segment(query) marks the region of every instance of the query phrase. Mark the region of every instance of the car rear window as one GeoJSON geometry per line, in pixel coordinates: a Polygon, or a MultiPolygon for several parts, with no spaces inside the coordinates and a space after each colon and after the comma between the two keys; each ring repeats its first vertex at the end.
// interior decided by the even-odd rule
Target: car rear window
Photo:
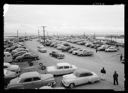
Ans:
{"type": "Polygon", "coordinates": [[[59,66],[61,67],[58,67],[58,69],[63,69],[63,66],[59,66]]]}
{"type": "Polygon", "coordinates": [[[40,80],[40,78],[38,77],[34,77],[33,80],[34,81],[40,80]]]}
{"type": "Polygon", "coordinates": [[[7,57],[10,57],[10,55],[7,55],[7,57]]]}
{"type": "Polygon", "coordinates": [[[92,76],[92,73],[83,73],[79,75],[81,76],[80,77],[92,76]]]}
{"type": "Polygon", "coordinates": [[[64,66],[64,69],[68,69],[70,67],[68,66],[64,66]]]}
{"type": "Polygon", "coordinates": [[[31,82],[32,80],[32,78],[28,78],[23,81],[24,82],[31,82]]]}

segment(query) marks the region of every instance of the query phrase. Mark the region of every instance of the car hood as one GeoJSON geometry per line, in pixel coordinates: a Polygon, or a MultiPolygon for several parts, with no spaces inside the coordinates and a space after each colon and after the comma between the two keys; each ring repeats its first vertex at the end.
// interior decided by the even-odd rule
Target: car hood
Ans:
{"type": "Polygon", "coordinates": [[[19,67],[18,65],[12,65],[8,68],[11,69],[13,70],[14,68],[15,70],[20,68],[19,67]]]}
{"type": "Polygon", "coordinates": [[[12,77],[16,77],[16,72],[10,71],[11,70],[7,70],[5,71],[4,69],[4,76],[5,78],[12,77]]]}
{"type": "Polygon", "coordinates": [[[56,67],[54,66],[48,66],[47,69],[48,72],[51,72],[56,70],[56,67]]]}
{"type": "Polygon", "coordinates": [[[73,74],[69,74],[67,75],[63,75],[63,79],[73,79],[78,78],[73,74]]]}
{"type": "Polygon", "coordinates": [[[42,74],[41,77],[42,80],[45,80],[49,79],[54,78],[52,74],[42,74]]]}
{"type": "Polygon", "coordinates": [[[19,79],[19,78],[15,78],[11,80],[9,84],[10,85],[14,84],[18,84],[19,82],[18,83],[19,79]]]}

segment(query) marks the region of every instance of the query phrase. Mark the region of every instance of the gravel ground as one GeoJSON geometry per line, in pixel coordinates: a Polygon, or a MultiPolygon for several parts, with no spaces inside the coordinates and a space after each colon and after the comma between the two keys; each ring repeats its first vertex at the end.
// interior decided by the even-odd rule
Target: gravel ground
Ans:
{"type": "MultiPolygon", "coordinates": [[[[57,59],[50,56],[49,57],[49,53],[53,50],[57,50],[55,48],[47,47],[46,46],[47,52],[48,53],[41,53],[37,51],[37,46],[40,45],[42,45],[37,42],[37,40],[32,40],[34,41],[26,41],[25,44],[26,47],[36,54],[38,54],[40,56],[40,60],[38,62],[34,62],[35,65],[37,65],[37,63],[41,63],[40,62],[47,66],[55,65],[56,63],[61,62],[63,61],[68,62],[77,66],[77,67],[84,68],[88,69],[96,73],[100,76],[100,69],[104,66],[107,72],[107,73],[105,77],[105,81],[101,81],[94,84],[90,84],[82,85],[75,88],[78,89],[114,89],[116,91],[123,91],[124,89],[124,64],[120,63],[119,55],[117,55],[121,53],[124,54],[124,49],[122,48],[121,47],[119,52],[108,53],[102,52],[100,51],[96,53],[94,49],[88,48],[87,48],[84,46],[73,44],[74,46],[86,49],[93,51],[94,51],[94,56],[90,57],[80,57],[64,52],[63,53],[65,54],[65,58],[60,60],[57,59]],[[119,76],[119,85],[114,86],[113,83],[113,76],[112,78],[113,72],[116,70],[118,72],[119,76]]],[[[60,86],[60,82],[62,78],[60,77],[56,77],[57,85],[58,86],[60,86]]],[[[41,72],[39,73],[43,73],[45,72],[41,72]]]]}

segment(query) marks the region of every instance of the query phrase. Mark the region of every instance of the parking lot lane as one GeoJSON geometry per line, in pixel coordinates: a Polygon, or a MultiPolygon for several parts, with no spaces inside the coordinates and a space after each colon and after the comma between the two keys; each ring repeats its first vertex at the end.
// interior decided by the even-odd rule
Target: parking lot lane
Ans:
{"type": "MultiPolygon", "coordinates": [[[[113,78],[112,76],[115,69],[118,72],[119,76],[119,82],[121,89],[124,88],[124,65],[119,62],[119,58],[118,57],[120,56],[116,55],[118,56],[112,56],[116,54],[117,53],[110,53],[100,52],[102,51],[95,53],[95,50],[90,48],[87,48],[84,46],[73,44],[72,44],[73,46],[82,48],[90,50],[94,52],[94,56],[90,57],[80,57],[70,54],[66,52],[61,52],[65,54],[65,58],[60,60],[57,59],[50,56],[49,57],[49,53],[53,50],[56,50],[60,52],[61,51],[54,48],[48,47],[46,47],[47,51],[47,53],[41,53],[37,51],[37,46],[42,44],[40,44],[36,39],[32,41],[26,41],[25,44],[27,47],[28,48],[40,56],[40,60],[37,62],[40,62],[47,66],[54,65],[59,62],[68,62],[77,66],[81,68],[85,68],[95,72],[96,73],[100,76],[100,69],[103,67],[105,67],[106,71],[107,71],[106,78],[107,81],[111,82],[111,83],[110,87],[111,86],[113,82],[113,78]]],[[[94,85],[92,84],[90,88],[86,86],[79,86],[84,89],[89,88],[89,89],[98,86],[98,85],[94,85]]],[[[101,85],[99,84],[99,88],[102,87],[102,83],[101,85]]],[[[61,81],[58,81],[58,85],[59,87],[59,82],[61,81]]],[[[59,80],[61,79],[56,79],[59,80]]],[[[99,82],[101,83],[103,82],[99,82]]]]}

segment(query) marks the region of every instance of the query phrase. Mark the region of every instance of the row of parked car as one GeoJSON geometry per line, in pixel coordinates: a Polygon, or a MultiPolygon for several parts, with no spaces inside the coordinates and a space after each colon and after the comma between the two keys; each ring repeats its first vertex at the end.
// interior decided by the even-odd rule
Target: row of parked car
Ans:
{"type": "Polygon", "coordinates": [[[63,63],[57,63],[56,65],[52,66],[50,66],[46,67],[46,74],[40,74],[39,72],[35,71],[30,72],[26,72],[11,80],[7,87],[7,89],[42,89],[46,86],[49,86],[54,87],[56,84],[55,78],[54,76],[62,75],[62,77],[61,84],[66,88],[72,88],[78,85],[84,84],[87,83],[93,83],[99,81],[100,81],[101,78],[95,73],[86,69],[82,69],[77,67],[74,65],[70,64],[66,62],[61,62],[63,63]]]}
{"type": "Polygon", "coordinates": [[[105,42],[97,40],[92,41],[84,40],[76,39],[78,40],[70,39],[66,41],[68,42],[80,45],[84,45],[84,46],[92,48],[97,49],[97,51],[101,51],[110,52],[117,52],[119,50],[116,46],[112,45],[108,45],[107,42],[105,42]]]}
{"type": "Polygon", "coordinates": [[[13,45],[9,47],[5,48],[4,53],[4,61],[9,61],[22,62],[28,60],[32,60],[30,61],[35,60],[39,60],[39,56],[37,56],[37,55],[30,52],[29,49],[26,48],[23,44],[24,43],[19,42],[21,43],[17,42],[19,43],[13,43],[13,45]],[[8,60],[9,59],[11,60],[8,60]]]}
{"type": "MultiPolygon", "coordinates": [[[[94,53],[93,52],[86,49],[84,49],[78,48],[73,46],[68,43],[64,43],[60,41],[57,41],[47,40],[46,44],[44,45],[56,48],[57,50],[61,50],[62,52],[66,52],[70,53],[74,55],[81,56],[92,56],[94,53]]],[[[56,54],[55,53],[57,54],[57,51],[53,51],[52,54],[56,54]]],[[[64,54],[60,53],[58,54],[63,55],[62,58],[63,56],[64,58],[64,54]]],[[[51,54],[50,53],[50,55],[51,55],[51,54]]]]}
{"type": "Polygon", "coordinates": [[[36,55],[35,55],[32,53],[24,46],[23,42],[19,42],[9,41],[6,40],[4,44],[4,74],[5,86],[7,86],[7,85],[11,79],[15,78],[20,75],[20,72],[21,70],[18,64],[17,66],[15,63],[19,62],[23,61],[22,62],[26,61],[30,60],[28,61],[32,61],[40,58],[36,55]]]}

